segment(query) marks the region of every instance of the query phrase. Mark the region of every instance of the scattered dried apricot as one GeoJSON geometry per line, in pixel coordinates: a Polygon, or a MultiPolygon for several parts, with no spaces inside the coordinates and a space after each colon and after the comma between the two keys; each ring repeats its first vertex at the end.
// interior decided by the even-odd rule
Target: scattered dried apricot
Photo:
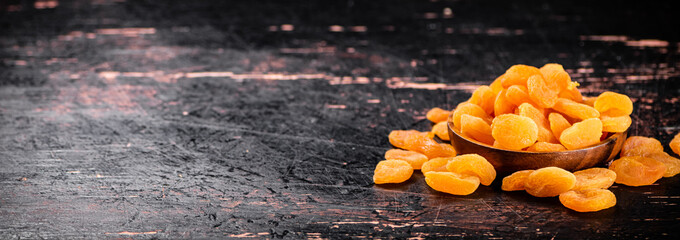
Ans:
{"type": "Polygon", "coordinates": [[[402,148],[402,149],[406,148],[406,146],[405,141],[408,136],[416,134],[423,134],[427,135],[427,133],[423,133],[419,131],[415,130],[392,130],[388,136],[389,142],[395,147],[402,148]]]}
{"type": "Polygon", "coordinates": [[[544,142],[538,141],[531,146],[526,149],[527,151],[538,152],[552,152],[563,151],[567,150],[563,145],[555,143],[544,142]]]}
{"type": "Polygon", "coordinates": [[[430,121],[434,123],[445,122],[448,118],[448,117],[451,113],[451,111],[449,111],[439,108],[435,107],[428,111],[426,115],[426,118],[430,121]]]}
{"type": "Polygon", "coordinates": [[[632,120],[630,116],[626,115],[616,117],[612,117],[605,115],[601,115],[600,118],[602,122],[603,126],[603,131],[606,132],[623,132],[627,130],[630,126],[632,124],[632,120]]]}
{"type": "Polygon", "coordinates": [[[614,117],[621,116],[626,116],[631,114],[633,110],[633,104],[631,100],[628,96],[621,94],[608,91],[603,93],[598,96],[594,103],[594,108],[602,114],[614,117]]]}
{"type": "Polygon", "coordinates": [[[477,176],[480,180],[481,184],[488,186],[492,183],[496,176],[496,172],[494,167],[483,157],[477,154],[467,154],[463,155],[460,155],[453,158],[447,163],[446,168],[449,172],[460,173],[458,174],[477,176]]]}
{"type": "Polygon", "coordinates": [[[542,75],[539,69],[535,67],[526,65],[518,64],[519,65],[514,65],[509,68],[505,73],[502,79],[502,86],[505,88],[509,87],[513,85],[522,85],[527,86],[527,79],[534,75],[542,75]]]}
{"type": "Polygon", "coordinates": [[[680,159],[672,157],[668,153],[664,152],[656,152],[658,153],[653,153],[645,156],[651,158],[663,163],[666,167],[666,170],[663,176],[664,177],[672,177],[680,173],[680,159]]]}
{"type": "Polygon", "coordinates": [[[411,165],[407,162],[402,160],[383,160],[378,163],[375,169],[374,173],[373,180],[375,184],[396,183],[400,183],[405,181],[409,179],[413,173],[413,169],[411,165]]]}
{"type": "Polygon", "coordinates": [[[492,114],[494,110],[494,105],[496,94],[490,87],[486,86],[479,86],[473,93],[468,102],[475,104],[479,106],[488,114],[492,114]]]}
{"type": "Polygon", "coordinates": [[[644,137],[640,136],[632,136],[627,138],[621,150],[620,155],[621,157],[632,156],[645,156],[645,155],[664,151],[662,144],[657,140],[653,138],[644,137]]]}
{"type": "Polygon", "coordinates": [[[666,166],[661,162],[651,158],[639,156],[627,156],[614,161],[610,164],[609,169],[617,173],[616,183],[632,186],[638,186],[651,185],[663,176],[666,171],[666,166]]]}
{"type": "Polygon", "coordinates": [[[421,153],[427,156],[429,159],[437,157],[444,157],[455,156],[456,152],[454,148],[449,144],[442,143],[438,143],[434,140],[425,134],[413,134],[406,137],[404,141],[404,149],[413,151],[421,153]]]}
{"type": "Polygon", "coordinates": [[[552,108],[557,111],[561,113],[569,116],[575,118],[583,120],[590,118],[596,118],[600,117],[600,113],[594,108],[584,104],[579,103],[569,99],[563,98],[558,98],[555,104],[552,108]]]}
{"type": "Polygon", "coordinates": [[[570,150],[577,149],[593,145],[599,143],[602,135],[602,122],[597,118],[590,118],[577,123],[566,129],[562,132],[559,139],[560,143],[570,150]]]}
{"type": "Polygon", "coordinates": [[[522,170],[513,173],[503,178],[501,187],[503,191],[514,191],[525,190],[524,185],[526,179],[530,174],[534,172],[534,170],[522,170]]]}
{"type": "Polygon", "coordinates": [[[426,183],[433,189],[438,191],[456,195],[468,195],[474,192],[478,188],[480,181],[478,177],[466,175],[450,172],[441,172],[431,171],[424,173],[426,183]]]}
{"type": "Polygon", "coordinates": [[[599,211],[605,209],[610,208],[616,205],[616,198],[614,194],[610,191],[606,189],[599,189],[574,190],[563,193],[559,195],[559,199],[562,204],[566,207],[575,211],[580,212],[592,212],[599,211]]]}
{"type": "Polygon", "coordinates": [[[398,149],[392,149],[385,152],[384,156],[386,160],[402,160],[407,162],[411,165],[413,169],[421,169],[422,164],[428,161],[427,156],[417,152],[398,149]]]}
{"type": "Polygon", "coordinates": [[[461,118],[461,126],[460,130],[463,136],[466,136],[473,139],[486,144],[492,145],[494,141],[491,128],[489,124],[480,118],[466,114],[463,114],[461,118]]]}
{"type": "Polygon", "coordinates": [[[528,92],[530,99],[540,107],[545,108],[550,108],[554,106],[557,100],[558,96],[556,92],[547,87],[546,83],[541,74],[537,74],[539,75],[534,75],[528,78],[527,82],[527,86],[528,92]]]}
{"type": "Polygon", "coordinates": [[[433,133],[442,140],[448,141],[450,140],[448,132],[448,122],[446,121],[442,121],[444,122],[440,122],[434,125],[431,132],[433,133]]]}
{"type": "Polygon", "coordinates": [[[493,137],[499,145],[505,148],[513,150],[520,150],[532,145],[538,139],[538,127],[534,121],[527,117],[520,116],[513,114],[504,114],[496,117],[493,121],[492,126],[492,135],[493,137]]]}
{"type": "Polygon", "coordinates": [[[421,172],[425,173],[428,172],[433,171],[440,172],[444,172],[448,171],[446,168],[447,163],[454,157],[439,157],[437,158],[433,158],[422,164],[421,172]]]}
{"type": "Polygon", "coordinates": [[[576,180],[575,176],[570,172],[557,167],[547,167],[538,169],[527,176],[524,187],[527,192],[532,195],[538,197],[553,197],[570,190],[574,187],[576,180]]]}
{"type": "Polygon", "coordinates": [[[572,190],[583,190],[593,188],[599,188],[604,189],[608,188],[613,185],[615,181],[617,176],[615,172],[611,170],[604,168],[591,168],[589,169],[581,170],[573,173],[576,178],[576,184],[572,190]]]}

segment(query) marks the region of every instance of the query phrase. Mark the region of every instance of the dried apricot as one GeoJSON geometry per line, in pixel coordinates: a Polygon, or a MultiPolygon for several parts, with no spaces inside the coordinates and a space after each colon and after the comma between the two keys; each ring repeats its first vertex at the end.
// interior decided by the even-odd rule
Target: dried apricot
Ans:
{"type": "Polygon", "coordinates": [[[680,155],[680,133],[679,133],[674,136],[674,138],[670,141],[669,145],[673,152],[679,155],[680,155]]]}
{"type": "Polygon", "coordinates": [[[487,122],[491,122],[491,117],[480,107],[478,105],[467,102],[462,102],[464,103],[459,104],[453,112],[452,117],[452,121],[456,129],[460,129],[461,123],[461,115],[466,114],[480,118],[487,122]]]}
{"type": "Polygon", "coordinates": [[[378,163],[375,169],[374,173],[373,180],[375,184],[396,183],[400,183],[405,181],[409,179],[413,173],[413,169],[411,165],[407,162],[402,160],[383,160],[378,163]]]}
{"type": "Polygon", "coordinates": [[[468,102],[475,104],[479,106],[488,114],[492,114],[494,110],[494,105],[496,94],[490,87],[486,86],[479,86],[473,93],[468,102]]]}
{"type": "Polygon", "coordinates": [[[508,101],[506,98],[506,89],[502,89],[497,95],[494,104],[494,116],[498,116],[503,114],[512,113],[513,113],[516,106],[508,101]]]}
{"type": "Polygon", "coordinates": [[[573,85],[579,85],[577,84],[578,83],[574,84],[576,82],[570,82],[570,88],[569,86],[558,94],[558,97],[568,99],[576,102],[579,103],[583,102],[583,97],[579,90],[573,85]]]}
{"type": "Polygon", "coordinates": [[[640,136],[632,136],[627,138],[621,150],[620,155],[621,157],[632,156],[645,156],[645,155],[664,151],[662,144],[657,140],[653,138],[644,137],[640,136]]]}
{"type": "Polygon", "coordinates": [[[612,117],[605,115],[601,115],[600,118],[602,122],[603,126],[603,131],[606,132],[623,132],[627,130],[630,126],[632,124],[632,120],[630,116],[626,115],[616,117],[612,117]]]}
{"type": "Polygon", "coordinates": [[[424,135],[428,135],[425,133],[415,130],[392,130],[388,136],[389,142],[394,146],[400,148],[405,149],[406,147],[405,141],[408,136],[416,134],[424,135]]]}
{"type": "Polygon", "coordinates": [[[602,135],[602,122],[597,118],[590,118],[577,123],[566,129],[562,132],[559,139],[560,143],[570,150],[577,149],[593,145],[599,143],[602,135]]]}
{"type": "Polygon", "coordinates": [[[503,178],[501,187],[503,191],[514,191],[525,190],[524,185],[526,179],[530,174],[534,172],[534,170],[522,170],[513,173],[503,178]]]}
{"type": "Polygon", "coordinates": [[[520,116],[513,114],[505,114],[498,116],[494,119],[491,127],[492,129],[492,135],[496,142],[497,143],[504,148],[515,150],[520,150],[532,145],[538,139],[538,127],[534,121],[527,117],[520,116]]]}
{"type": "Polygon", "coordinates": [[[651,158],[639,156],[627,156],[611,162],[609,169],[617,173],[616,183],[632,186],[636,186],[651,185],[663,176],[666,171],[666,166],[661,162],[651,158]]]}
{"type": "Polygon", "coordinates": [[[524,103],[517,107],[518,115],[530,118],[537,124],[538,128],[538,141],[547,142],[557,143],[558,141],[549,128],[549,123],[544,114],[543,111],[535,107],[529,103],[524,103]]]}
{"type": "Polygon", "coordinates": [[[402,160],[407,162],[411,165],[413,169],[421,169],[422,164],[428,161],[427,156],[417,152],[398,149],[393,149],[386,151],[385,156],[384,156],[386,160],[402,160]]]}
{"type": "Polygon", "coordinates": [[[496,176],[496,172],[494,167],[483,157],[477,154],[466,154],[457,156],[452,159],[447,163],[446,168],[449,172],[460,173],[458,174],[477,176],[480,180],[481,184],[488,186],[492,183],[496,176]]]}
{"type": "Polygon", "coordinates": [[[425,173],[428,172],[433,171],[440,172],[444,172],[448,171],[446,168],[447,163],[454,157],[439,157],[437,158],[433,158],[426,162],[422,164],[421,172],[425,173]]]}
{"type": "Polygon", "coordinates": [[[502,84],[502,80],[505,76],[505,74],[503,74],[495,79],[489,86],[493,91],[496,94],[498,94],[503,88],[502,84]]]}
{"type": "Polygon", "coordinates": [[[461,130],[462,135],[477,141],[487,144],[492,145],[494,141],[491,133],[492,133],[490,125],[479,117],[472,116],[467,114],[463,114],[461,118],[461,127],[460,132],[461,130]]]}
{"type": "Polygon", "coordinates": [[[616,205],[616,198],[614,194],[610,191],[606,189],[587,189],[583,190],[575,191],[570,191],[560,194],[559,197],[560,202],[566,207],[575,211],[580,212],[592,212],[599,211],[605,209],[610,208],[616,205]]]}
{"type": "Polygon", "coordinates": [[[539,69],[542,74],[549,89],[557,93],[561,92],[562,90],[566,89],[571,81],[571,79],[569,75],[560,64],[549,63],[545,65],[539,69]]]}
{"type": "Polygon", "coordinates": [[[666,170],[663,176],[664,177],[672,177],[680,173],[680,159],[672,157],[668,153],[664,152],[658,152],[656,153],[652,153],[645,156],[656,160],[663,163],[666,167],[666,170]]]}
{"type": "Polygon", "coordinates": [[[589,169],[582,170],[573,173],[576,178],[576,184],[572,190],[583,190],[591,188],[599,188],[604,189],[608,188],[613,185],[615,181],[617,176],[615,172],[611,170],[604,168],[591,168],[589,169]]]}
{"type": "Polygon", "coordinates": [[[541,73],[539,69],[535,67],[526,65],[518,64],[519,65],[514,65],[509,68],[505,73],[502,79],[502,86],[505,88],[509,87],[513,85],[522,85],[527,86],[527,79],[534,75],[540,75],[541,73]]]}
{"type": "Polygon", "coordinates": [[[526,149],[527,151],[538,152],[552,152],[563,151],[567,150],[563,145],[555,143],[553,143],[538,141],[531,146],[526,149]]]}
{"type": "Polygon", "coordinates": [[[561,168],[555,167],[547,167],[538,169],[527,176],[524,187],[527,192],[532,195],[538,197],[553,197],[570,190],[574,187],[576,180],[574,174],[561,168]]]}
{"type": "Polygon", "coordinates": [[[532,102],[536,103],[538,107],[546,108],[550,108],[554,106],[557,100],[558,96],[556,92],[547,87],[546,83],[541,74],[537,74],[539,75],[534,75],[528,78],[527,83],[527,87],[529,96],[532,102]]]}
{"type": "Polygon", "coordinates": [[[523,103],[530,103],[531,101],[526,87],[521,85],[513,85],[506,90],[505,95],[505,99],[509,102],[514,105],[520,105],[523,103]]]}
{"type": "Polygon", "coordinates": [[[441,144],[437,142],[431,138],[426,134],[413,134],[406,137],[404,141],[404,149],[413,151],[421,153],[427,156],[428,159],[438,157],[447,157],[456,155],[455,149],[449,144],[441,143],[441,144]]]}
{"type": "Polygon", "coordinates": [[[434,125],[431,132],[433,133],[442,140],[448,141],[450,140],[448,132],[448,122],[446,121],[442,121],[444,122],[440,122],[434,125]]]}
{"type": "Polygon", "coordinates": [[[558,113],[549,113],[548,118],[549,122],[551,131],[552,131],[554,136],[559,139],[559,138],[564,130],[570,127],[571,127],[571,125],[568,120],[558,113]]]}
{"type": "Polygon", "coordinates": [[[600,117],[600,113],[594,108],[584,104],[578,103],[572,100],[564,98],[558,98],[555,104],[552,108],[557,111],[568,116],[582,120],[590,118],[596,118],[600,117]]]}
{"type": "Polygon", "coordinates": [[[426,118],[430,121],[434,123],[444,122],[447,121],[448,117],[451,113],[451,111],[449,111],[439,108],[435,107],[428,111],[426,115],[426,118]]]}
{"type": "Polygon", "coordinates": [[[602,114],[614,117],[621,116],[626,116],[631,114],[633,110],[633,104],[631,100],[628,96],[621,94],[607,91],[603,93],[598,96],[594,103],[594,108],[602,114]]]}
{"type": "Polygon", "coordinates": [[[432,188],[437,191],[443,192],[455,195],[468,195],[474,192],[478,188],[480,181],[478,177],[466,175],[450,172],[439,172],[432,171],[424,173],[426,183],[432,188]]]}
{"type": "Polygon", "coordinates": [[[582,103],[592,107],[594,106],[594,103],[597,98],[598,97],[585,97],[584,95],[582,102],[582,103]]]}

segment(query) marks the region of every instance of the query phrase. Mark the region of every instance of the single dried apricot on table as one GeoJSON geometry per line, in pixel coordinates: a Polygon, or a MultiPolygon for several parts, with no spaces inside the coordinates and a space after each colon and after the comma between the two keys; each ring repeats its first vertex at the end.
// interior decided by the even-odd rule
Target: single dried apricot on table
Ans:
{"type": "Polygon", "coordinates": [[[597,118],[590,118],[577,123],[566,129],[562,132],[559,139],[560,143],[570,150],[577,149],[589,146],[596,144],[600,142],[600,138],[602,134],[602,122],[597,118]]]}
{"type": "Polygon", "coordinates": [[[653,138],[638,136],[632,136],[627,138],[621,150],[620,155],[621,157],[632,156],[645,156],[645,155],[664,151],[662,144],[657,140],[653,138]]]}
{"type": "Polygon", "coordinates": [[[559,195],[559,199],[562,204],[566,207],[575,211],[580,212],[593,212],[598,211],[612,207],[616,205],[616,198],[614,194],[610,191],[606,189],[598,189],[597,188],[593,189],[574,190],[563,193],[559,195]]]}
{"type": "Polygon", "coordinates": [[[539,141],[534,144],[526,149],[527,151],[536,152],[552,152],[563,151],[567,150],[563,145],[555,143],[543,142],[539,141]]]}
{"type": "Polygon", "coordinates": [[[616,117],[612,117],[605,115],[601,115],[600,118],[602,122],[603,126],[603,131],[606,132],[624,132],[629,128],[632,123],[632,120],[630,116],[626,115],[616,117]]]}
{"type": "Polygon", "coordinates": [[[374,173],[373,180],[375,184],[398,183],[404,182],[410,178],[413,172],[413,168],[408,162],[401,160],[383,160],[378,163],[375,169],[374,173]]]}
{"type": "Polygon", "coordinates": [[[673,152],[679,155],[680,155],[680,133],[679,133],[674,136],[674,137],[671,141],[669,145],[673,152]]]}
{"type": "Polygon", "coordinates": [[[610,164],[609,169],[617,173],[616,183],[632,186],[638,186],[651,185],[663,176],[666,171],[666,166],[661,162],[651,158],[639,156],[627,156],[614,161],[610,164]]]}
{"type": "Polygon", "coordinates": [[[664,152],[658,152],[656,153],[652,153],[645,156],[656,160],[663,163],[666,167],[666,170],[663,176],[664,177],[672,177],[680,173],[680,159],[672,157],[668,153],[664,152]]]}
{"type": "Polygon", "coordinates": [[[626,116],[631,114],[633,110],[633,104],[631,100],[628,96],[621,94],[607,91],[603,93],[598,96],[594,103],[594,108],[600,112],[601,114],[605,114],[612,117],[622,116],[626,116]]]}
{"type": "Polygon", "coordinates": [[[406,146],[405,141],[408,136],[420,134],[421,135],[427,135],[427,133],[425,133],[415,130],[392,130],[388,136],[389,142],[395,147],[402,148],[403,150],[406,146]]]}
{"type": "Polygon", "coordinates": [[[468,195],[474,192],[478,188],[480,181],[478,177],[466,175],[450,172],[441,172],[432,171],[424,173],[425,179],[428,186],[429,186],[435,190],[455,195],[468,195]]]}
{"type": "Polygon", "coordinates": [[[501,187],[503,191],[516,191],[525,190],[524,185],[526,179],[530,174],[534,172],[534,170],[523,170],[512,173],[512,174],[505,177],[502,181],[502,187],[501,187]]]}
{"type": "Polygon", "coordinates": [[[555,104],[552,108],[558,112],[573,118],[584,120],[590,118],[600,118],[600,113],[594,108],[584,104],[578,103],[569,99],[563,98],[558,98],[555,104]]]}
{"type": "Polygon", "coordinates": [[[432,133],[433,133],[442,140],[449,141],[450,139],[448,133],[448,122],[446,121],[442,121],[444,122],[440,122],[434,125],[432,129],[432,133]]]}
{"type": "Polygon", "coordinates": [[[480,107],[478,105],[467,102],[462,102],[464,103],[459,104],[453,112],[451,119],[456,129],[460,129],[461,123],[461,118],[463,114],[466,114],[480,118],[487,122],[490,122],[492,118],[480,107]]]}
{"type": "Polygon", "coordinates": [[[435,107],[427,112],[426,117],[428,120],[434,123],[444,122],[447,121],[448,117],[451,113],[451,111],[449,111],[439,108],[435,107]]]}
{"type": "Polygon", "coordinates": [[[422,164],[421,172],[425,173],[428,172],[432,171],[439,172],[447,172],[446,166],[447,164],[454,157],[440,157],[436,158],[433,158],[422,164]]]}
{"type": "Polygon", "coordinates": [[[490,125],[485,121],[478,117],[472,116],[467,114],[463,114],[461,118],[461,126],[460,131],[463,136],[467,137],[472,139],[489,145],[493,144],[494,140],[492,136],[492,131],[490,125]]]}
{"type": "Polygon", "coordinates": [[[528,92],[530,99],[540,107],[545,108],[550,108],[554,106],[558,98],[558,94],[554,91],[547,87],[543,78],[539,73],[538,75],[534,75],[528,78],[527,82],[527,86],[528,92]]]}
{"type": "Polygon", "coordinates": [[[583,190],[593,188],[599,188],[604,189],[608,188],[613,185],[615,181],[617,176],[615,172],[611,170],[604,168],[591,168],[589,169],[581,170],[573,173],[576,178],[576,184],[572,190],[583,190]]]}
{"type": "Polygon", "coordinates": [[[469,102],[479,106],[488,114],[493,113],[496,94],[489,86],[479,86],[473,93],[469,100],[469,102]]]}
{"type": "Polygon", "coordinates": [[[548,115],[549,125],[550,123],[550,128],[553,133],[555,137],[559,139],[560,136],[563,131],[568,128],[572,126],[571,125],[568,120],[558,113],[551,113],[548,115]]]}
{"type": "Polygon", "coordinates": [[[557,167],[547,167],[538,169],[527,176],[524,187],[527,192],[528,193],[536,197],[553,197],[570,190],[574,187],[576,180],[575,176],[570,172],[557,167]]]}
{"type": "Polygon", "coordinates": [[[429,159],[437,157],[444,157],[455,156],[456,152],[454,148],[450,144],[440,143],[437,142],[431,138],[426,134],[413,134],[406,137],[404,141],[404,149],[421,153],[427,156],[429,159]]]}
{"type": "Polygon", "coordinates": [[[538,127],[532,119],[512,114],[504,114],[499,116],[498,116],[493,120],[492,127],[492,135],[496,141],[496,143],[505,148],[513,150],[521,150],[535,143],[538,137],[538,127]]]}
{"type": "Polygon", "coordinates": [[[528,78],[534,75],[540,75],[541,73],[539,69],[535,67],[526,65],[518,64],[519,65],[514,65],[509,68],[505,73],[502,79],[502,86],[505,88],[509,87],[513,85],[522,85],[526,86],[528,78]]]}
{"type": "Polygon", "coordinates": [[[386,151],[385,156],[384,156],[386,160],[402,160],[407,162],[415,169],[421,169],[422,164],[428,161],[427,156],[417,152],[398,149],[393,149],[386,151]]]}
{"type": "Polygon", "coordinates": [[[496,176],[496,172],[494,167],[483,157],[477,154],[467,154],[463,155],[460,155],[453,158],[447,163],[446,168],[449,172],[460,173],[458,174],[477,176],[480,180],[481,184],[488,186],[492,183],[496,176]]]}

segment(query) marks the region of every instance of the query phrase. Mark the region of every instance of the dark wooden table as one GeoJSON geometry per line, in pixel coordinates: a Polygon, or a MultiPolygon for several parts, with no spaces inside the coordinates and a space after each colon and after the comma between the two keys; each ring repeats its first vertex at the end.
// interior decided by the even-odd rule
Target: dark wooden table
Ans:
{"type": "Polygon", "coordinates": [[[438,193],[427,187],[420,172],[403,184],[376,187],[372,182],[373,167],[391,147],[386,136],[394,129],[430,130],[423,114],[432,107],[452,108],[469,97],[474,87],[488,83],[511,65],[520,63],[538,66],[551,62],[562,63],[588,96],[611,90],[629,95],[635,104],[631,134],[658,138],[665,146],[680,129],[680,24],[674,6],[666,2],[576,1],[537,3],[533,1],[256,1],[211,3],[207,1],[44,0],[36,1],[0,1],[0,239],[185,238],[427,238],[436,237],[498,239],[532,238],[549,239],[677,239],[680,225],[680,177],[665,178],[650,187],[613,186],[618,202],[614,208],[594,213],[578,213],[562,207],[557,198],[533,198],[523,192],[502,192],[497,183],[464,197],[438,193]]]}

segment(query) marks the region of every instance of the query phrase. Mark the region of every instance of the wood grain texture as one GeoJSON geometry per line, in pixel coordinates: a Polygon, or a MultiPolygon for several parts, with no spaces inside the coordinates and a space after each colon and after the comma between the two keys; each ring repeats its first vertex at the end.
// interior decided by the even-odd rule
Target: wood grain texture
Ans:
{"type": "Polygon", "coordinates": [[[438,193],[427,187],[420,172],[403,184],[380,186],[372,185],[373,168],[390,146],[386,136],[393,129],[430,130],[424,113],[432,107],[450,109],[468,98],[476,86],[488,84],[512,64],[542,65],[549,62],[561,63],[589,97],[607,90],[631,95],[635,106],[630,134],[659,138],[670,153],[667,143],[680,129],[679,31],[669,2],[592,2],[537,3],[530,1],[266,1],[255,4],[248,1],[83,1],[0,1],[0,213],[0,239],[46,239],[309,238],[425,238],[438,237],[488,239],[540,238],[545,239],[676,238],[680,219],[680,177],[665,178],[650,187],[613,186],[618,202],[617,207],[594,213],[577,213],[562,207],[557,198],[538,199],[521,192],[502,192],[498,183],[462,197],[438,193]]]}

